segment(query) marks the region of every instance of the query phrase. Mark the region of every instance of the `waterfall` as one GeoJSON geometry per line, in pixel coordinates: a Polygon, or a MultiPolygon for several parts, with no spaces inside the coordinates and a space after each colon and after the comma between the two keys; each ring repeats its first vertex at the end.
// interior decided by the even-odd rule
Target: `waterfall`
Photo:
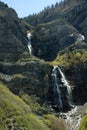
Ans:
{"type": "Polygon", "coordinates": [[[76,40],[75,44],[76,44],[85,40],[85,36],[81,34],[80,33],[76,40]]]}
{"type": "Polygon", "coordinates": [[[60,112],[59,113],[59,118],[64,121],[67,127],[67,130],[79,130],[79,128],[81,121],[81,114],[82,116],[81,109],[82,109],[81,106],[74,106],[73,103],[72,95],[72,91],[71,87],[66,79],[65,75],[64,74],[59,66],[54,66],[52,70],[52,75],[51,73],[52,78],[53,96],[53,104],[56,105],[55,108],[57,107],[58,108],[60,112]],[[65,109],[68,104],[68,107],[72,108],[67,110],[69,111],[63,111],[63,109],[65,109]]]}
{"type": "Polygon", "coordinates": [[[60,87],[59,88],[57,73],[58,75],[58,67],[56,66],[55,65],[52,71],[52,75],[51,73],[53,81],[53,92],[54,104],[57,105],[57,106],[59,109],[61,111],[63,107],[62,102],[61,94],[60,87]]]}
{"type": "Polygon", "coordinates": [[[60,108],[58,109],[62,111],[64,106],[65,107],[66,107],[65,104],[66,106],[66,102],[68,107],[73,108],[74,107],[73,102],[72,95],[72,91],[71,87],[66,79],[64,74],[60,68],[61,67],[55,66],[54,66],[52,70],[52,75],[51,73],[52,79],[53,83],[52,81],[53,91],[53,102],[54,100],[53,104],[57,105],[58,108],[60,108]]]}
{"type": "Polygon", "coordinates": [[[63,86],[67,88],[67,93],[66,94],[68,105],[71,107],[73,107],[73,102],[72,95],[72,91],[71,87],[66,79],[64,74],[60,68],[58,66],[58,69],[61,75],[61,80],[63,84],[63,86]]]}
{"type": "Polygon", "coordinates": [[[29,53],[31,57],[32,55],[32,50],[31,39],[32,35],[29,31],[29,33],[27,33],[28,43],[27,47],[28,46],[29,53]]]}

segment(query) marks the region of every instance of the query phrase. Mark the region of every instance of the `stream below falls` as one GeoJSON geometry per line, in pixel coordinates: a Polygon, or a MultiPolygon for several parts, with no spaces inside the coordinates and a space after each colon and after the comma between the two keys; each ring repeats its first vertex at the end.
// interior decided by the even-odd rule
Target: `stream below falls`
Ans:
{"type": "Polygon", "coordinates": [[[81,119],[81,114],[82,116],[81,108],[83,107],[79,106],[76,106],[69,111],[64,113],[64,112],[59,113],[59,118],[64,121],[67,127],[67,130],[79,130],[80,125],[82,117],[81,119]]]}

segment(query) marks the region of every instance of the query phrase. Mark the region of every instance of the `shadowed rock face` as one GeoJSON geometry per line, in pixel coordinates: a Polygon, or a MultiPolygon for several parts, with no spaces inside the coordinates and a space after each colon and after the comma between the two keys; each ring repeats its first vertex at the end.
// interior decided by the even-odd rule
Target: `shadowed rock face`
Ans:
{"type": "Polygon", "coordinates": [[[78,29],[80,33],[82,33],[85,37],[86,39],[85,39],[87,43],[87,2],[86,0],[82,1],[81,1],[75,6],[71,9],[68,9],[64,11],[63,15],[67,21],[68,20],[71,24],[72,23],[74,27],[78,29]]]}
{"type": "Polygon", "coordinates": [[[0,60],[3,61],[7,60],[8,61],[16,61],[18,59],[23,55],[24,51],[27,51],[26,47],[23,45],[26,45],[27,41],[26,36],[26,28],[24,26],[23,27],[21,22],[18,18],[16,12],[11,8],[7,8],[9,7],[5,4],[1,2],[0,3],[0,60]]]}
{"type": "Polygon", "coordinates": [[[79,63],[81,64],[76,65],[78,66],[73,66],[70,68],[65,70],[66,76],[69,80],[71,82],[73,89],[72,88],[73,94],[73,99],[75,104],[77,105],[81,105],[85,103],[86,103],[87,99],[87,77],[86,79],[87,71],[87,63],[83,64],[79,63]]]}
{"type": "Polygon", "coordinates": [[[51,60],[51,61],[57,56],[58,52],[62,50],[72,44],[74,44],[79,34],[78,32],[73,26],[63,19],[58,19],[58,20],[44,24],[38,25],[35,27],[35,31],[33,35],[32,44],[33,48],[34,52],[33,50],[34,55],[40,58],[42,58],[46,60],[51,60]]]}
{"type": "Polygon", "coordinates": [[[30,95],[35,95],[41,98],[41,101],[45,101],[48,100],[48,96],[49,82],[49,77],[51,69],[51,66],[50,66],[46,63],[43,61],[41,61],[37,59],[31,59],[27,61],[21,61],[17,63],[13,63],[15,64],[9,62],[9,63],[4,62],[0,63],[0,80],[1,80],[9,87],[12,92],[18,95],[22,94],[20,93],[23,92],[21,93],[26,93],[30,95]]]}

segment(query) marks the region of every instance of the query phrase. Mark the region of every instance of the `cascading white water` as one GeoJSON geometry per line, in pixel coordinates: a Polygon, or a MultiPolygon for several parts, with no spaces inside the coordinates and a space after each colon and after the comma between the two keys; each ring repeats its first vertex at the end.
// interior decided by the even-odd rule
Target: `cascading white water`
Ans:
{"type": "Polygon", "coordinates": [[[60,86],[59,88],[57,73],[58,75],[58,66],[54,66],[53,71],[52,69],[52,73],[51,76],[52,74],[53,84],[53,92],[54,100],[54,104],[56,104],[60,111],[64,108],[63,107],[61,95],[60,86]]]}
{"type": "Polygon", "coordinates": [[[61,67],[55,66],[54,66],[52,70],[52,74],[50,75],[52,75],[53,87],[53,92],[54,104],[56,104],[60,111],[59,114],[59,118],[64,121],[67,127],[67,130],[78,130],[81,122],[81,107],[79,106],[74,106],[73,103],[72,95],[72,91],[71,87],[66,79],[65,75],[64,74],[60,68],[61,67]],[[69,108],[70,106],[71,108],[69,111],[65,112],[60,112],[63,110],[64,104],[62,103],[64,103],[63,99],[64,97],[63,97],[66,92],[65,98],[66,98],[69,108]],[[62,88],[59,87],[61,86],[62,88]],[[68,89],[63,89],[66,88],[68,89]]]}
{"type": "Polygon", "coordinates": [[[77,44],[85,40],[85,36],[81,34],[80,33],[76,40],[75,44],[77,44]]]}
{"type": "Polygon", "coordinates": [[[32,35],[29,31],[29,33],[27,33],[28,41],[28,48],[30,56],[32,56],[32,50],[31,39],[32,35]]]}
{"type": "Polygon", "coordinates": [[[58,66],[58,69],[61,75],[61,80],[64,85],[67,89],[67,93],[66,94],[68,105],[71,107],[73,107],[73,103],[72,94],[72,90],[68,82],[65,77],[65,76],[60,68],[58,66]]]}
{"type": "Polygon", "coordinates": [[[53,96],[54,104],[58,106],[59,110],[61,110],[62,111],[64,106],[65,100],[64,99],[64,95],[66,99],[66,102],[69,104],[67,104],[70,108],[74,107],[73,102],[72,95],[72,91],[71,87],[65,77],[65,76],[60,68],[61,67],[55,66],[54,66],[52,72],[51,76],[52,74],[53,85],[53,96]]]}
{"type": "Polygon", "coordinates": [[[71,110],[66,113],[60,113],[59,118],[63,120],[65,123],[67,127],[67,130],[79,130],[80,125],[81,121],[81,106],[75,106],[75,107],[71,109],[71,110]]]}

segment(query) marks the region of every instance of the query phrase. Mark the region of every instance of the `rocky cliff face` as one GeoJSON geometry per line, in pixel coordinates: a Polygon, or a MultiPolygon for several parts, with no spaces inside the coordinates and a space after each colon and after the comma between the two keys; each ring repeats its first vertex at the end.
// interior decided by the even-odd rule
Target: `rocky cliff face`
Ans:
{"type": "Polygon", "coordinates": [[[9,7],[5,4],[1,2],[0,3],[0,61],[6,61],[4,60],[11,61],[15,61],[23,56],[24,52],[27,52],[27,50],[26,46],[25,46],[27,42],[26,33],[26,29],[23,25],[22,27],[22,23],[18,18],[16,12],[11,8],[7,8],[9,7]]]}
{"type": "Polygon", "coordinates": [[[79,35],[79,33],[77,29],[76,29],[69,23],[65,20],[63,19],[59,19],[55,21],[54,21],[44,24],[38,25],[35,27],[35,31],[33,35],[32,43],[34,51],[33,50],[34,55],[35,55],[40,58],[42,58],[46,60],[50,60],[51,61],[57,56],[58,52],[62,50],[70,45],[75,43],[79,35]]]}
{"type": "Polygon", "coordinates": [[[70,9],[70,8],[65,10],[63,13],[64,18],[69,21],[69,22],[73,24],[73,26],[79,30],[85,37],[86,39],[85,39],[87,43],[87,37],[86,38],[87,35],[86,36],[87,32],[87,25],[86,27],[87,19],[87,1],[83,1],[77,4],[77,5],[70,9]]]}
{"type": "Polygon", "coordinates": [[[87,74],[87,66],[86,65],[78,64],[78,66],[76,67],[72,67],[71,69],[66,71],[67,76],[69,77],[69,81],[70,81],[74,82],[72,83],[73,87],[73,95],[74,103],[78,105],[80,105],[86,103],[87,99],[87,79],[85,77],[87,74]]]}
{"type": "Polygon", "coordinates": [[[49,82],[49,77],[51,69],[51,66],[50,66],[46,63],[43,61],[38,60],[38,59],[33,58],[27,61],[20,61],[16,63],[10,63],[12,62],[6,63],[8,62],[2,63],[0,63],[0,80],[1,80],[6,84],[7,84],[11,91],[16,94],[19,95],[22,93],[26,93],[30,95],[37,95],[35,96],[40,97],[42,102],[46,101],[47,99],[48,101],[48,97],[47,94],[48,96],[49,82]]]}
{"type": "Polygon", "coordinates": [[[21,92],[26,93],[26,92],[30,95],[36,95],[39,97],[41,97],[42,101],[46,99],[45,98],[47,99],[47,96],[49,84],[49,76],[51,67],[46,63],[43,60],[41,61],[33,56],[30,56],[28,50],[27,46],[28,42],[27,35],[27,30],[30,31],[32,30],[32,27],[29,25],[21,21],[17,16],[16,12],[5,4],[1,2],[0,3],[0,80],[7,84],[11,91],[19,95],[21,92]]]}

